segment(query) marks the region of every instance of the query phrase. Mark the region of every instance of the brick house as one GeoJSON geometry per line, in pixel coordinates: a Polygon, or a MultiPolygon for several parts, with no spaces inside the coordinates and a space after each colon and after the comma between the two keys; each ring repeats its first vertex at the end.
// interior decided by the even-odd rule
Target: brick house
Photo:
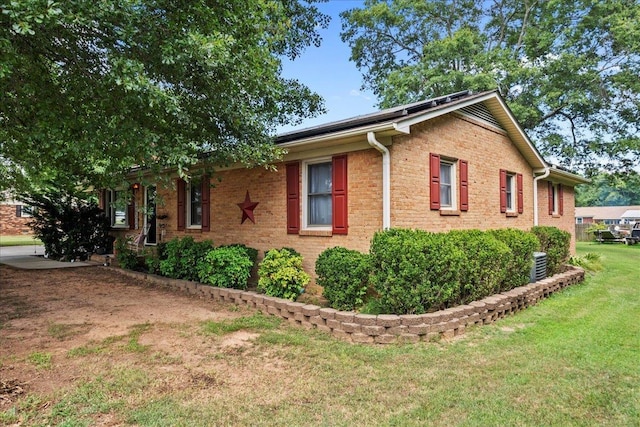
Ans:
{"type": "Polygon", "coordinates": [[[316,257],[325,249],[336,245],[367,252],[374,232],[389,227],[417,228],[435,232],[459,229],[531,228],[534,224],[555,226],[574,234],[574,186],[587,181],[580,176],[548,166],[514,118],[504,101],[496,91],[473,94],[467,91],[280,135],[275,141],[288,152],[275,169],[234,167],[217,169],[216,176],[187,183],[173,176],[173,185],[133,189],[134,201],[127,209],[116,209],[110,202],[131,195],[131,189],[103,192],[101,199],[111,218],[115,233],[133,233],[145,226],[149,227],[148,245],[188,234],[197,240],[210,239],[216,244],[243,243],[263,251],[272,248],[293,247],[303,255],[305,271],[313,274],[316,257]],[[154,205],[153,195],[156,191],[162,204],[154,205]]]}
{"type": "Polygon", "coordinates": [[[33,235],[32,229],[27,224],[32,220],[29,207],[20,202],[12,200],[9,196],[4,196],[5,200],[0,200],[0,236],[33,235]]]}

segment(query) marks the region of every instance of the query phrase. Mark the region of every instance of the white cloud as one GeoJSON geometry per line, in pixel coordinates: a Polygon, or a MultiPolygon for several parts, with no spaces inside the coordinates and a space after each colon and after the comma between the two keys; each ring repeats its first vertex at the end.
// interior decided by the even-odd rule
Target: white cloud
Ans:
{"type": "Polygon", "coordinates": [[[352,89],[349,94],[351,95],[349,96],[362,98],[367,101],[371,100],[371,97],[362,93],[362,92],[358,90],[352,89]]]}

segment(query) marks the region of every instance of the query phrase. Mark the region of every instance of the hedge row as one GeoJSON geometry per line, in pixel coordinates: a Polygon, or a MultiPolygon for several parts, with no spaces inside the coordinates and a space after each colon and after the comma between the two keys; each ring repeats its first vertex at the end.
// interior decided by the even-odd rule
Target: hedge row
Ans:
{"type": "MultiPolygon", "coordinates": [[[[214,247],[212,241],[208,240],[199,242],[189,236],[182,238],[176,238],[158,245],[155,251],[150,251],[145,254],[144,260],[147,271],[170,278],[194,281],[222,288],[231,288],[245,290],[258,254],[257,249],[238,244],[214,247]]],[[[298,252],[290,248],[268,250],[258,269],[258,288],[268,295],[294,300],[302,293],[311,278],[302,270],[302,257],[298,252]]],[[[128,248],[125,241],[119,240],[116,246],[118,263],[125,269],[143,269],[135,252],[128,248]]]]}
{"type": "Polygon", "coordinates": [[[458,230],[445,233],[432,233],[420,230],[394,229],[379,232],[374,235],[368,255],[338,247],[325,250],[319,257],[316,264],[317,283],[324,287],[324,295],[333,308],[341,310],[360,310],[371,313],[418,314],[464,304],[529,283],[534,250],[547,251],[548,275],[555,274],[568,259],[570,234],[552,227],[536,227],[530,232],[514,229],[506,229],[485,231],[473,230],[458,230]]]}

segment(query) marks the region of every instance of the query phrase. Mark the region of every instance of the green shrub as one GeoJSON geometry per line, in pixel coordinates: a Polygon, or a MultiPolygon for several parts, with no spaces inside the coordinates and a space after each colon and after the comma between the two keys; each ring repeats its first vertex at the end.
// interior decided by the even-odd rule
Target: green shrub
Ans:
{"type": "Polygon", "coordinates": [[[372,282],[376,291],[379,295],[380,306],[386,313],[407,314],[419,314],[431,309],[445,308],[458,298],[460,290],[460,272],[465,261],[465,255],[446,235],[426,232],[421,230],[391,229],[374,234],[370,252],[372,268],[372,282]]]}
{"type": "Polygon", "coordinates": [[[139,261],[137,255],[135,251],[129,247],[129,242],[132,238],[120,237],[115,240],[115,246],[116,252],[115,257],[117,261],[119,266],[124,269],[133,270],[139,269],[139,261]]]}
{"type": "Polygon", "coordinates": [[[538,238],[540,242],[540,251],[546,253],[547,259],[547,275],[550,276],[560,272],[563,265],[567,263],[570,254],[569,250],[570,246],[571,234],[555,227],[545,226],[534,226],[531,230],[538,238]]]}
{"type": "Polygon", "coordinates": [[[310,276],[302,269],[302,257],[291,253],[288,249],[274,249],[268,251],[259,266],[258,275],[259,273],[258,289],[264,291],[267,295],[277,297],[294,300],[303,292],[305,287],[310,282],[310,276]]]}
{"type": "Polygon", "coordinates": [[[238,247],[244,249],[247,255],[252,262],[255,263],[257,259],[258,255],[258,250],[254,248],[250,247],[249,247],[244,244],[234,243],[236,244],[225,245],[219,246],[222,247],[238,247]]]}
{"type": "MultiPolygon", "coordinates": [[[[279,249],[282,250],[286,250],[292,255],[298,256],[302,256],[298,251],[293,248],[289,247],[283,247],[279,249]]],[[[270,249],[265,251],[265,256],[271,251],[275,249],[270,249]]]]}
{"type": "Polygon", "coordinates": [[[181,239],[176,237],[165,244],[166,258],[159,261],[159,269],[161,274],[171,278],[198,281],[198,276],[197,265],[207,254],[213,247],[212,241],[208,240],[200,242],[196,242],[192,237],[188,236],[181,239]]]}
{"type": "Polygon", "coordinates": [[[332,308],[340,310],[354,310],[362,306],[369,287],[370,265],[368,255],[341,247],[335,247],[323,251],[316,260],[315,271],[317,275],[317,284],[323,287],[323,293],[332,308]]]}
{"type": "Polygon", "coordinates": [[[160,264],[161,260],[166,259],[166,243],[160,241],[155,248],[145,248],[144,255],[145,266],[146,266],[148,272],[152,274],[161,274],[160,269],[160,264]]]}
{"type": "Polygon", "coordinates": [[[249,258],[246,248],[239,246],[224,246],[210,250],[204,258],[197,265],[198,274],[200,282],[223,288],[234,288],[243,290],[247,288],[247,281],[250,276],[254,262],[249,258]]]}
{"type": "Polygon", "coordinates": [[[530,273],[533,261],[533,253],[539,248],[540,244],[539,240],[533,233],[521,230],[508,228],[489,231],[493,236],[508,246],[511,251],[510,258],[507,267],[507,272],[499,291],[505,291],[529,283],[530,279],[530,273]]]}
{"type": "Polygon", "coordinates": [[[489,233],[478,230],[455,230],[447,233],[448,239],[464,252],[466,258],[461,267],[460,274],[460,292],[456,304],[465,304],[499,292],[502,283],[508,272],[506,267],[511,259],[511,251],[507,246],[489,233]]]}

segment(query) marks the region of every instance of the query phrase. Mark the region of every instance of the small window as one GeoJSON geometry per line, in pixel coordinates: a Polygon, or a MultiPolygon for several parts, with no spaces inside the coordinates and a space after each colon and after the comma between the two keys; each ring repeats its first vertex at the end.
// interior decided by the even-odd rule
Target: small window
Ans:
{"type": "Polygon", "coordinates": [[[450,208],[455,205],[454,202],[454,194],[453,194],[455,174],[454,171],[454,166],[452,163],[441,161],[440,166],[440,175],[441,179],[440,184],[440,202],[441,208],[450,208]]]}
{"type": "Polygon", "coordinates": [[[332,160],[309,163],[306,164],[305,175],[306,182],[304,187],[306,191],[305,204],[305,225],[310,228],[328,228],[332,226],[332,160]]]}
{"type": "Polygon", "coordinates": [[[202,188],[201,181],[195,180],[189,184],[188,193],[188,200],[186,208],[187,210],[188,227],[195,228],[200,228],[202,225],[202,188]]]}
{"type": "Polygon", "coordinates": [[[507,212],[515,212],[515,208],[516,204],[515,201],[516,187],[515,189],[516,178],[515,174],[507,173],[506,178],[506,192],[507,212]]]}
{"type": "Polygon", "coordinates": [[[31,218],[36,208],[28,205],[16,205],[16,216],[18,217],[27,218],[31,218]]]}

